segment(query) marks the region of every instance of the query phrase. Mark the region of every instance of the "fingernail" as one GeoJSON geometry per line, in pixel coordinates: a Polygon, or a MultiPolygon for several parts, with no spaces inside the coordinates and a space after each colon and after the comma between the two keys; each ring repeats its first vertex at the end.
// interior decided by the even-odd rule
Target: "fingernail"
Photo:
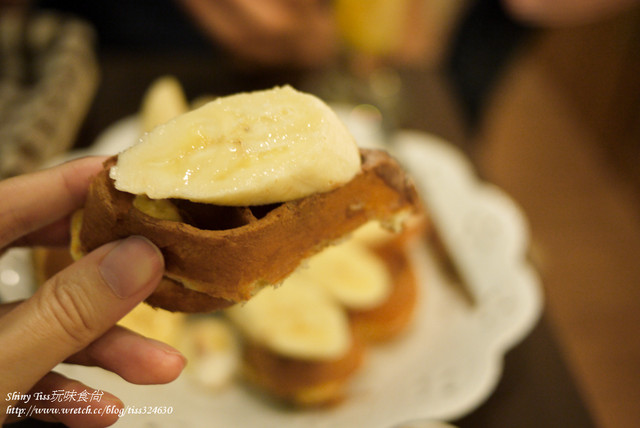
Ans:
{"type": "Polygon", "coordinates": [[[160,341],[150,338],[146,338],[155,348],[169,355],[174,356],[178,356],[183,361],[183,365],[186,365],[187,359],[184,354],[172,346],[160,341]]]}
{"type": "Polygon", "coordinates": [[[158,277],[163,265],[163,259],[157,247],[144,237],[134,236],[122,240],[101,260],[99,270],[105,281],[116,295],[121,298],[126,298],[132,296],[142,289],[153,279],[158,277]]]}

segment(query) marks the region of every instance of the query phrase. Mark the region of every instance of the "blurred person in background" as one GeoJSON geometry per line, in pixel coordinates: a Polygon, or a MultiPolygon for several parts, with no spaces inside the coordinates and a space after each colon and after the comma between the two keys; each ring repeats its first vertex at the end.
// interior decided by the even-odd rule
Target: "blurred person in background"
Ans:
{"type": "MultiPolygon", "coordinates": [[[[42,8],[71,12],[85,18],[96,26],[101,39],[106,43],[128,44],[132,46],[169,46],[177,44],[202,46],[203,42],[215,44],[229,54],[246,62],[258,65],[276,66],[318,67],[334,59],[338,50],[339,38],[334,11],[340,0],[137,0],[123,2],[69,0],[1,0],[2,5],[36,5],[42,8]]],[[[527,25],[546,26],[573,25],[597,20],[640,4],[640,0],[501,0],[509,16],[527,25]]],[[[421,8],[425,14],[434,14],[434,4],[463,3],[480,8],[483,3],[496,3],[491,0],[408,0],[412,4],[407,24],[416,24],[415,16],[421,8]]],[[[412,32],[412,37],[404,39],[403,44],[417,43],[425,48],[429,43],[415,39],[429,36],[430,31],[412,32]]],[[[435,25],[426,18],[427,25],[435,25]]]]}
{"type": "Polygon", "coordinates": [[[640,0],[469,0],[467,9],[456,24],[455,32],[446,48],[447,52],[444,65],[446,73],[452,82],[454,92],[459,100],[464,118],[471,131],[475,129],[481,117],[485,101],[514,53],[518,52],[528,40],[538,32],[546,29],[593,24],[624,12],[629,9],[640,6],[640,0]]]}

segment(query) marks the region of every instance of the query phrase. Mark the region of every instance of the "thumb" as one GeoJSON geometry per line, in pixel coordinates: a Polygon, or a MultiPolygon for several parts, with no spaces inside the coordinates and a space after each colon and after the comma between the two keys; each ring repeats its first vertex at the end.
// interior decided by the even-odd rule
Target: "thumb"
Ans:
{"type": "Polygon", "coordinates": [[[3,346],[9,354],[3,357],[3,361],[15,368],[10,376],[16,377],[8,384],[13,386],[15,391],[26,391],[56,365],[71,355],[81,350],[104,333],[153,291],[162,277],[164,263],[160,252],[151,242],[141,237],[130,237],[123,240],[104,245],[59,273],[48,281],[29,299],[1,319],[2,342],[11,346],[3,346]]]}

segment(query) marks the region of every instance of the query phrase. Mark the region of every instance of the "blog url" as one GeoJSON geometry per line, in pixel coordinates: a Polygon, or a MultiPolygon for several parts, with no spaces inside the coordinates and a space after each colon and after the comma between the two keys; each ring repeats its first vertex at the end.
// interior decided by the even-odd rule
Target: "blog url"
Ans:
{"type": "Polygon", "coordinates": [[[102,407],[93,407],[91,404],[83,407],[41,407],[34,405],[27,407],[23,407],[8,405],[6,415],[14,415],[19,418],[23,417],[28,418],[49,415],[99,415],[101,416],[114,414],[120,417],[127,415],[170,415],[174,411],[173,406],[125,406],[123,409],[115,405],[109,405],[102,407]]]}

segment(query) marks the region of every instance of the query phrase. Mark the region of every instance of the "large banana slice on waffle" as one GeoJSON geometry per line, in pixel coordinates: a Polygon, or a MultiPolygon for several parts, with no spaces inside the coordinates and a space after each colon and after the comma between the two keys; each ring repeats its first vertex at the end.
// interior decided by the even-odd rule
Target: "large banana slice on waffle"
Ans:
{"type": "Polygon", "coordinates": [[[360,156],[353,137],[331,109],[318,98],[295,90],[288,86],[270,90],[239,94],[220,98],[158,126],[142,137],[140,142],[119,156],[117,164],[111,168],[110,176],[118,190],[136,194],[145,194],[153,199],[179,198],[199,202],[235,206],[258,205],[283,202],[330,190],[352,179],[360,171],[360,156]]]}

